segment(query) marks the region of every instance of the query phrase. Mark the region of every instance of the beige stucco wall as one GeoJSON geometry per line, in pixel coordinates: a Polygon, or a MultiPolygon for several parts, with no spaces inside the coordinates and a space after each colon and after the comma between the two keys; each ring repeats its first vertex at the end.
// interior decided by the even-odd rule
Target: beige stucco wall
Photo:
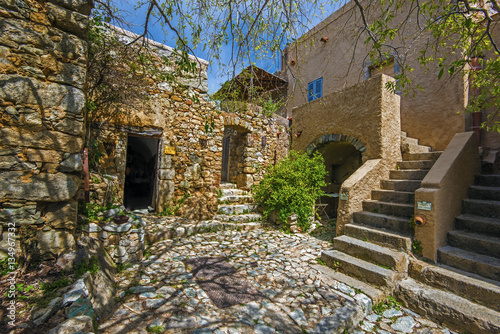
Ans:
{"type": "Polygon", "coordinates": [[[423,180],[421,186],[415,193],[415,217],[420,216],[424,217],[426,221],[424,225],[415,227],[415,239],[422,244],[423,256],[437,262],[437,251],[440,247],[445,246],[448,232],[454,229],[455,217],[462,213],[462,200],[467,197],[468,188],[473,184],[475,174],[479,172],[480,164],[476,135],[472,132],[464,132],[456,135],[423,180]],[[418,210],[418,202],[431,203],[431,211],[418,210]]]}
{"type": "Polygon", "coordinates": [[[333,93],[311,102],[298,107],[293,110],[292,143],[292,149],[302,151],[311,151],[311,143],[317,143],[319,139],[332,135],[343,135],[335,141],[346,141],[342,138],[350,138],[358,141],[359,149],[362,153],[364,173],[355,173],[341,185],[341,193],[348,194],[348,200],[339,202],[337,226],[338,235],[343,232],[343,225],[350,222],[353,212],[360,211],[362,200],[370,198],[371,189],[379,187],[380,179],[387,178],[389,169],[394,168],[395,162],[401,160],[400,141],[400,124],[399,115],[400,97],[390,92],[385,89],[386,83],[394,79],[384,75],[380,75],[341,91],[333,93]],[[363,187],[358,186],[363,183],[363,187]]]}
{"type": "MultiPolygon", "coordinates": [[[[362,24],[360,18],[359,11],[351,2],[338,10],[284,51],[286,62],[284,75],[288,81],[288,116],[291,116],[294,107],[307,103],[307,83],[323,77],[323,96],[363,81],[363,71],[369,60],[367,46],[363,43],[367,37],[366,33],[360,33],[362,24]],[[328,37],[328,42],[320,42],[322,37],[328,37]],[[292,59],[296,64],[291,65],[292,59]]],[[[407,64],[415,69],[410,75],[413,85],[422,87],[425,91],[416,91],[401,97],[401,122],[402,130],[408,132],[409,136],[419,139],[421,144],[432,146],[436,150],[443,150],[456,132],[464,132],[465,126],[464,106],[467,100],[465,78],[460,75],[450,79],[445,76],[440,80],[437,79],[438,70],[431,70],[426,73],[415,60],[420,56],[418,52],[427,40],[423,34],[413,45],[412,52],[407,55],[407,64]]],[[[378,7],[368,7],[367,15],[370,22],[377,13],[378,7]]],[[[392,42],[397,46],[403,46],[410,41],[396,40],[392,42]]],[[[410,26],[406,36],[412,35],[414,28],[410,26]]],[[[400,20],[397,14],[394,23],[400,20]]],[[[399,16],[406,11],[402,9],[399,16]]]]}
{"type": "Polygon", "coordinates": [[[356,138],[364,144],[366,150],[363,154],[363,160],[381,158],[395,161],[400,157],[399,148],[400,137],[399,108],[399,96],[391,93],[384,88],[386,83],[393,79],[384,75],[379,75],[349,88],[326,95],[321,98],[293,109],[292,144],[292,149],[305,151],[308,146],[318,138],[324,135],[339,134],[356,138]],[[296,136],[300,132],[300,136],[296,136]]]}

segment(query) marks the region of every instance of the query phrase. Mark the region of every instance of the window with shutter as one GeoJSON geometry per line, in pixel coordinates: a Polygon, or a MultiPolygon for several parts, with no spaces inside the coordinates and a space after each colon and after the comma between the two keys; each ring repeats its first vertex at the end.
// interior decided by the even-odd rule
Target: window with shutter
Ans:
{"type": "Polygon", "coordinates": [[[313,81],[308,84],[308,102],[312,101],[321,97],[322,97],[322,90],[323,78],[316,79],[318,80],[313,81]]]}
{"type": "Polygon", "coordinates": [[[314,82],[312,82],[308,84],[308,102],[312,101],[313,99],[314,101],[314,82]]]}

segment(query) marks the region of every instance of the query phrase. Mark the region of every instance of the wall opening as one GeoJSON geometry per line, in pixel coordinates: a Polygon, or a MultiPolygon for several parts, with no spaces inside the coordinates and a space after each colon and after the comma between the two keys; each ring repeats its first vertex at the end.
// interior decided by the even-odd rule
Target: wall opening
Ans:
{"type": "Polygon", "coordinates": [[[329,217],[336,217],[337,213],[340,189],[343,182],[353,174],[362,164],[362,155],[360,151],[349,142],[330,142],[317,150],[322,154],[327,172],[326,181],[329,184],[322,190],[327,194],[320,199],[322,204],[328,204],[326,211],[329,217]]]}
{"type": "Polygon", "coordinates": [[[154,202],[157,180],[157,167],[159,139],[154,138],[138,137],[129,135],[128,139],[127,154],[125,177],[124,198],[124,205],[128,210],[145,209],[149,206],[155,208],[154,202]]]}
{"type": "Polygon", "coordinates": [[[248,139],[248,132],[243,132],[231,127],[226,126],[224,130],[224,135],[222,153],[222,167],[221,180],[227,182],[236,183],[237,176],[242,173],[244,169],[245,159],[244,154],[248,139]]]}

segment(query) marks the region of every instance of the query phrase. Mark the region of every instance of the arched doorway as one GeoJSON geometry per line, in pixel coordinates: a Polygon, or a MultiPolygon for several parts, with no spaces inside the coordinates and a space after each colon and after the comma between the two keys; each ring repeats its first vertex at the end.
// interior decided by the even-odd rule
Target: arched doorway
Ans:
{"type": "Polygon", "coordinates": [[[358,140],[349,136],[333,134],[334,135],[325,135],[319,138],[309,146],[307,151],[311,154],[317,150],[323,156],[325,167],[327,172],[326,179],[327,185],[323,190],[326,195],[321,197],[319,201],[321,204],[326,205],[325,210],[330,218],[337,217],[337,211],[340,198],[339,195],[342,183],[350,177],[363,163],[364,159],[365,146],[358,140]]]}
{"type": "Polygon", "coordinates": [[[253,147],[253,137],[252,133],[253,129],[251,125],[237,117],[233,116],[230,117],[226,117],[224,123],[224,131],[222,151],[221,181],[235,183],[240,183],[239,188],[241,187],[245,188],[247,182],[239,182],[242,180],[253,179],[251,173],[246,173],[245,167],[249,167],[247,147],[253,147]],[[242,178],[240,177],[240,181],[237,181],[239,176],[245,176],[242,178]]]}
{"type": "Polygon", "coordinates": [[[248,138],[248,133],[236,128],[230,126],[224,128],[224,132],[222,152],[222,167],[221,180],[227,182],[236,183],[237,176],[242,173],[243,173],[245,161],[245,149],[248,138]]]}

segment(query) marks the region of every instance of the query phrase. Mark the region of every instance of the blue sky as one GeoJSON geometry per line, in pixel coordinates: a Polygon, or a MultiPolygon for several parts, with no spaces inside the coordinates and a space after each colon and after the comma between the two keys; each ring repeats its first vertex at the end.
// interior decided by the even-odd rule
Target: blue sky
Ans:
{"type": "MultiPolygon", "coordinates": [[[[135,0],[128,1],[120,1],[120,9],[126,20],[132,24],[131,29],[134,33],[142,34],[143,30],[142,24],[144,23],[146,14],[146,5],[138,9],[134,9],[135,0]]],[[[208,69],[208,75],[209,93],[215,93],[226,80],[230,79],[229,75],[223,73],[216,62],[211,62],[208,69]]],[[[175,46],[175,36],[173,32],[167,35],[163,31],[159,22],[155,22],[156,19],[150,22],[150,31],[151,35],[148,37],[156,41],[167,45],[173,47],[175,46]]],[[[256,65],[272,73],[279,69],[281,56],[279,53],[274,55],[272,59],[256,61],[256,65]]],[[[335,10],[333,5],[330,10],[326,10],[323,17],[317,17],[312,20],[309,29],[320,22],[323,18],[331,14],[335,10]]],[[[229,59],[231,49],[228,45],[227,47],[223,47],[220,51],[222,61],[229,59]]],[[[197,57],[208,60],[208,55],[200,48],[194,49],[197,57]]],[[[244,64],[246,67],[248,64],[244,64]]]]}

